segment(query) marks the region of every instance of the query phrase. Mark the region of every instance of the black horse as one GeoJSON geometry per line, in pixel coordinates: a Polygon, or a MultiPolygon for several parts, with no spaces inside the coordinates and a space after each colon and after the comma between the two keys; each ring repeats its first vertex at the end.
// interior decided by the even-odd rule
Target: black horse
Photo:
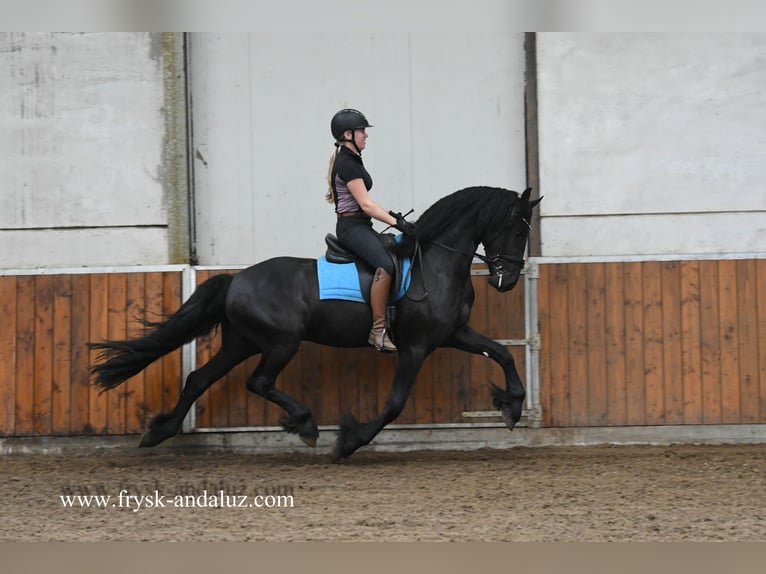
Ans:
{"type": "MultiPolygon", "coordinates": [[[[145,336],[131,340],[90,343],[91,348],[102,349],[98,359],[105,361],[93,367],[96,386],[110,390],[148,366],[153,361],[221,325],[221,350],[207,363],[190,374],[174,410],[155,416],[141,439],[140,446],[153,446],[176,434],[193,403],[207,388],[251,355],[262,354],[259,364],[246,383],[247,389],[281,406],[288,415],[281,420],[286,431],[295,433],[310,446],[315,446],[319,430],[308,407],[275,387],[276,378],[294,356],[303,340],[339,347],[366,347],[372,312],[365,303],[318,299],[317,260],[281,256],[254,265],[234,275],[219,274],[202,283],[178,311],[162,322],[150,323],[151,329],[145,336]]],[[[502,293],[515,287],[523,267],[532,209],[540,200],[530,201],[530,189],[521,194],[500,188],[474,187],[461,190],[437,201],[418,219],[415,238],[406,238],[397,249],[415,254],[409,294],[396,303],[396,322],[392,328],[399,355],[391,392],[380,416],[368,422],[358,423],[349,412],[342,419],[332,458],[337,462],[368,443],[401,413],[424,359],[438,347],[451,347],[490,357],[503,368],[506,381],[505,389],[492,384],[493,403],[510,429],[520,420],[525,391],[510,353],[501,345],[469,328],[468,323],[474,297],[469,271],[479,243],[484,244],[490,284],[502,293]]]]}

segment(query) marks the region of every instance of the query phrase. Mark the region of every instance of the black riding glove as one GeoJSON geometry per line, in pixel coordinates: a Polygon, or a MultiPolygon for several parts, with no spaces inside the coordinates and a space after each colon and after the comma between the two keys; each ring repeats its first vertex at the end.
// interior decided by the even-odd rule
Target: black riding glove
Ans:
{"type": "Polygon", "coordinates": [[[400,231],[406,236],[415,236],[416,227],[414,223],[405,220],[401,213],[390,211],[389,210],[389,214],[396,219],[396,224],[395,222],[394,227],[400,231]]]}

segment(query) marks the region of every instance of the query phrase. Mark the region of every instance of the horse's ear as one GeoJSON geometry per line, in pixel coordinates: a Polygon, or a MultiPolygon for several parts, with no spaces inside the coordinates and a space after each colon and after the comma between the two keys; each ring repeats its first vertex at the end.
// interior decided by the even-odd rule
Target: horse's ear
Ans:
{"type": "Polygon", "coordinates": [[[520,201],[523,202],[528,202],[532,189],[533,188],[529,187],[524,190],[520,197],[520,201]]]}
{"type": "Polygon", "coordinates": [[[544,196],[542,196],[530,202],[530,208],[533,208],[541,202],[544,196]]]}

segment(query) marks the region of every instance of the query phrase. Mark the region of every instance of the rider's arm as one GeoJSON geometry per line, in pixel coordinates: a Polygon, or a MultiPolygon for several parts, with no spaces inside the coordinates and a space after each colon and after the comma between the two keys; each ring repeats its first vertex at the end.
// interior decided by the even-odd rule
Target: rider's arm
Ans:
{"type": "Polygon", "coordinates": [[[392,225],[396,224],[396,219],[392,216],[384,209],[371,199],[366,187],[362,178],[358,178],[347,182],[346,185],[356,201],[364,212],[371,217],[379,221],[388,225],[392,225]]]}

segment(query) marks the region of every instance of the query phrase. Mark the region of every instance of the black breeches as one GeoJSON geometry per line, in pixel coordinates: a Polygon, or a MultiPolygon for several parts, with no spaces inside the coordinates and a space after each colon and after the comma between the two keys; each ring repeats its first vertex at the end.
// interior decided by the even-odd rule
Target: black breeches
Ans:
{"type": "Polygon", "coordinates": [[[381,242],[377,234],[372,227],[372,221],[366,216],[352,216],[337,219],[336,234],[341,244],[374,268],[382,267],[389,275],[394,276],[394,265],[390,255],[381,242]]]}

